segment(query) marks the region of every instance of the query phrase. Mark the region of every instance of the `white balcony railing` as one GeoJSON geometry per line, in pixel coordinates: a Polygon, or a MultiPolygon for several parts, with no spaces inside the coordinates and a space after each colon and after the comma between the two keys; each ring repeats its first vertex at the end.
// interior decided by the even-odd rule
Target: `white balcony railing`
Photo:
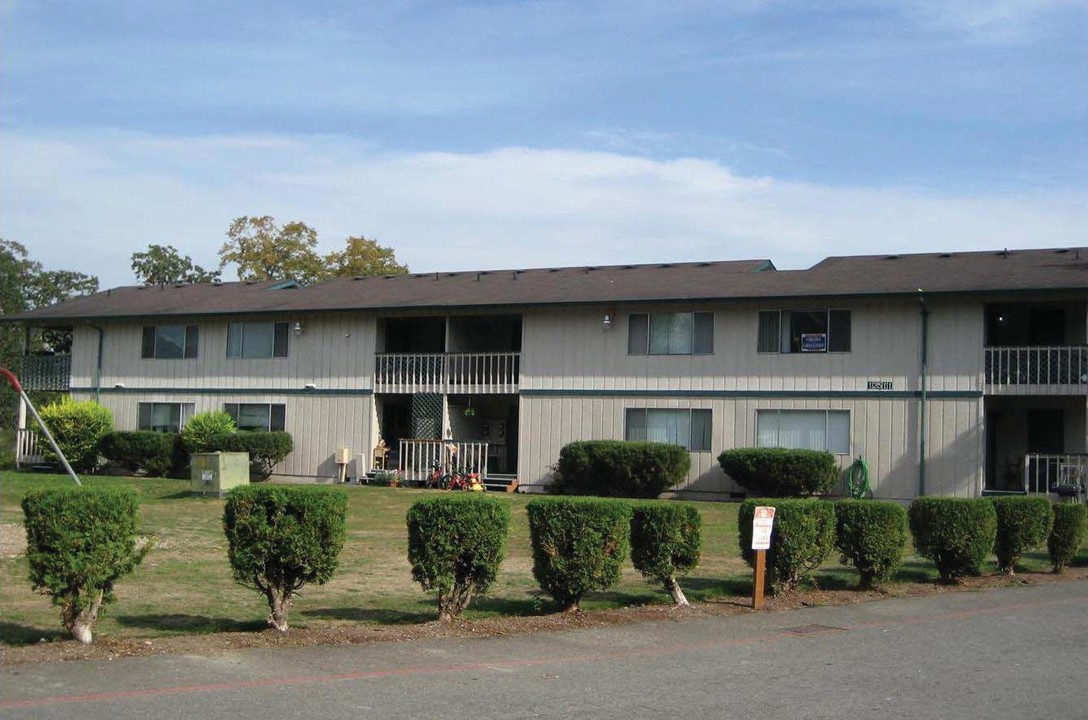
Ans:
{"type": "Polygon", "coordinates": [[[518,392],[520,368],[520,353],[516,352],[498,353],[443,353],[431,354],[409,353],[376,354],[374,390],[378,392],[407,394],[421,392],[513,394],[518,392]]]}
{"type": "Polygon", "coordinates": [[[400,472],[407,482],[427,482],[435,472],[446,475],[456,472],[471,473],[478,473],[482,482],[488,476],[488,442],[479,442],[448,440],[408,439],[399,441],[397,465],[400,472]]]}
{"type": "Polygon", "coordinates": [[[1075,492],[1075,497],[1083,497],[1088,487],[1088,454],[1026,454],[1023,463],[1023,480],[1025,492],[1042,494],[1059,493],[1071,495],[1075,492]]]}
{"type": "Polygon", "coordinates": [[[18,429],[16,433],[15,461],[17,466],[41,464],[43,461],[43,457],[39,449],[38,442],[38,435],[34,431],[27,429],[18,429]]]}
{"type": "Polygon", "coordinates": [[[986,347],[985,370],[985,381],[988,386],[1061,385],[1080,385],[1088,387],[1088,346],[1062,346],[1058,347],[986,347]]]}

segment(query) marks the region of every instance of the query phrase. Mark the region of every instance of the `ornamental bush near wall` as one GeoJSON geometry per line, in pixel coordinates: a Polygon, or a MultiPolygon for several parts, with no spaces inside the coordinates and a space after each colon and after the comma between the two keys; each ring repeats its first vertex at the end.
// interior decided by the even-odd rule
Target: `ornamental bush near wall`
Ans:
{"type": "Polygon", "coordinates": [[[185,464],[185,455],[179,434],[147,431],[117,431],[106,434],[100,441],[99,450],[102,456],[108,461],[131,472],[142,471],[153,477],[164,477],[185,464]]]}
{"type": "Polygon", "coordinates": [[[836,536],[835,547],[841,555],[842,564],[852,564],[859,571],[859,589],[870,589],[875,583],[889,580],[900,565],[910,540],[907,511],[897,503],[889,501],[867,500],[844,500],[835,504],[836,522],[836,536]]]}
{"type": "Polygon", "coordinates": [[[776,508],[770,547],[766,559],[766,582],[774,595],[794,589],[809,574],[821,565],[834,550],[836,523],[834,504],[829,501],[810,499],[786,499],[765,498],[745,500],[738,510],[739,539],[742,557],[751,567],[755,567],[755,551],[751,550],[754,511],[757,506],[772,506],[776,508]]]}
{"type": "Polygon", "coordinates": [[[1051,501],[1045,497],[1001,497],[990,499],[996,510],[997,522],[996,539],[994,547],[999,570],[1012,575],[1016,564],[1024,552],[1040,547],[1046,543],[1050,535],[1054,520],[1051,501]]]}
{"type": "Polygon", "coordinates": [[[701,551],[701,517],[696,507],[689,504],[670,501],[649,501],[634,504],[630,535],[632,564],[643,576],[660,584],[678,606],[689,604],[678,582],[678,577],[688,573],[698,565],[701,551]]]}
{"type": "Polygon", "coordinates": [[[799,497],[830,492],[840,475],[833,454],[827,452],[801,449],[773,448],[739,448],[723,452],[718,459],[721,469],[737,483],[758,497],[799,497]]]}
{"type": "Polygon", "coordinates": [[[269,606],[268,625],[278,630],[286,632],[291,601],[298,590],[310,583],[321,585],[329,580],[336,568],[346,535],[347,495],[340,490],[318,487],[274,485],[247,485],[233,488],[227,493],[223,524],[228,543],[228,555],[235,582],[264,594],[269,606]]]}
{"type": "Polygon", "coordinates": [[[510,519],[510,506],[503,501],[477,494],[456,494],[422,499],[412,504],[407,513],[408,539],[408,555],[413,577],[427,591],[434,591],[437,596],[440,622],[448,622],[457,617],[468,607],[474,597],[487,591],[497,576],[503,556],[510,519]]]}
{"type": "Polygon", "coordinates": [[[276,465],[283,461],[293,449],[293,439],[289,433],[281,431],[239,431],[234,433],[219,436],[214,446],[215,450],[227,452],[245,452],[249,454],[253,472],[263,480],[267,479],[276,465]]]}
{"type": "MultiPolygon", "coordinates": [[[[62,401],[42,408],[40,414],[58,446],[74,470],[81,473],[93,473],[99,464],[99,443],[104,436],[113,430],[113,418],[110,411],[92,400],[76,401],[66,396],[62,401]]],[[[60,458],[56,456],[48,442],[42,435],[39,429],[34,428],[39,437],[39,445],[44,459],[51,462],[59,462],[60,458]]]]}
{"type": "Polygon", "coordinates": [[[945,498],[927,497],[914,500],[908,511],[910,527],[915,547],[920,555],[935,562],[942,582],[952,582],[963,575],[980,575],[982,563],[989,557],[996,539],[997,514],[992,502],[985,498],[945,498]]]}
{"type": "Polygon", "coordinates": [[[552,481],[547,488],[549,493],[563,495],[590,495],[602,497],[655,498],[663,492],[685,480],[690,467],[690,455],[684,447],[662,443],[606,440],[572,442],[562,448],[557,464],[552,469],[552,481]]]}
{"type": "Polygon", "coordinates": [[[1088,534],[1088,513],[1085,505],[1061,503],[1053,506],[1054,521],[1052,530],[1047,543],[1048,550],[1055,574],[1063,572],[1066,566],[1072,561],[1088,534]]]}
{"type": "Polygon", "coordinates": [[[190,454],[194,453],[213,452],[220,450],[219,445],[223,436],[231,434],[237,431],[236,423],[229,413],[222,411],[209,411],[194,414],[185,425],[181,433],[185,448],[190,454]]]}
{"type": "Polygon", "coordinates": [[[591,590],[608,588],[618,582],[627,553],[632,511],[630,505],[618,500],[583,498],[542,498],[532,500],[526,504],[534,562],[533,573],[542,590],[549,594],[562,610],[577,611],[582,594],[591,590]]]}
{"type": "Polygon", "coordinates": [[[136,491],[125,488],[85,487],[32,489],[22,499],[27,539],[27,557],[30,579],[34,589],[51,597],[53,603],[60,607],[62,623],[74,638],[84,643],[91,643],[95,625],[102,609],[115,600],[114,587],[117,580],[131,572],[142,560],[151,547],[150,542],[137,549],[137,517],[139,501],[136,491]]]}

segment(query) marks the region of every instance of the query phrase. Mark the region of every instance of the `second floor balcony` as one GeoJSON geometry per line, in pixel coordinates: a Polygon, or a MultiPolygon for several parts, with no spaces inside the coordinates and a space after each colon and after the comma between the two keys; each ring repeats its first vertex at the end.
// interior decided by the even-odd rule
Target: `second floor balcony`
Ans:
{"type": "Polygon", "coordinates": [[[58,354],[56,355],[28,355],[23,357],[18,375],[21,384],[26,391],[66,392],[70,389],[71,375],[71,354],[58,354]]]}
{"type": "Polygon", "coordinates": [[[519,391],[520,352],[479,352],[475,353],[385,353],[376,355],[374,386],[374,392],[405,394],[425,392],[464,394],[515,394],[519,391]]]}
{"type": "Polygon", "coordinates": [[[1088,346],[1071,346],[1005,347],[986,347],[984,379],[987,392],[993,394],[1070,394],[1079,395],[1088,394],[1088,346]]]}

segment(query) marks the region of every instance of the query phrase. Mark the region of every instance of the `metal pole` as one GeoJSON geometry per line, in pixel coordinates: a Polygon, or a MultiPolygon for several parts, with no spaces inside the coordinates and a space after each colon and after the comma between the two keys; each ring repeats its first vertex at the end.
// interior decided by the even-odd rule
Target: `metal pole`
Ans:
{"type": "Polygon", "coordinates": [[[20,395],[54,451],[60,459],[64,468],[77,485],[81,486],[82,484],[61,450],[16,377],[11,371],[5,368],[0,368],[0,375],[3,375],[20,395]]]}
{"type": "Polygon", "coordinates": [[[926,495],[926,456],[927,424],[928,344],[928,322],[929,312],[925,304],[924,297],[919,290],[919,298],[922,330],[921,359],[921,373],[920,377],[921,385],[920,416],[919,461],[919,475],[918,494],[920,498],[926,495]]]}

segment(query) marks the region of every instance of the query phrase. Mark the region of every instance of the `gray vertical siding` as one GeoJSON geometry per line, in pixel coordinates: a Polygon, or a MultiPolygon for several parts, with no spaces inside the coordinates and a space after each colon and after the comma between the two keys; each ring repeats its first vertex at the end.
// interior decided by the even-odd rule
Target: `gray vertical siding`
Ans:
{"type": "MultiPolygon", "coordinates": [[[[918,399],[753,398],[643,397],[526,397],[521,400],[522,446],[519,471],[523,484],[542,485],[549,481],[549,471],[563,445],[574,440],[624,438],[624,411],[628,408],[673,408],[712,409],[712,452],[692,452],[692,468],[687,481],[676,489],[690,492],[719,494],[744,491],[721,472],[716,456],[726,449],[756,446],[756,411],[779,409],[848,410],[851,418],[851,453],[836,455],[840,468],[847,468],[857,456],[864,456],[871,472],[874,494],[880,498],[901,499],[917,496],[919,477],[918,399]]],[[[971,497],[981,493],[983,441],[981,399],[929,400],[928,416],[927,493],[971,497]]]]}

